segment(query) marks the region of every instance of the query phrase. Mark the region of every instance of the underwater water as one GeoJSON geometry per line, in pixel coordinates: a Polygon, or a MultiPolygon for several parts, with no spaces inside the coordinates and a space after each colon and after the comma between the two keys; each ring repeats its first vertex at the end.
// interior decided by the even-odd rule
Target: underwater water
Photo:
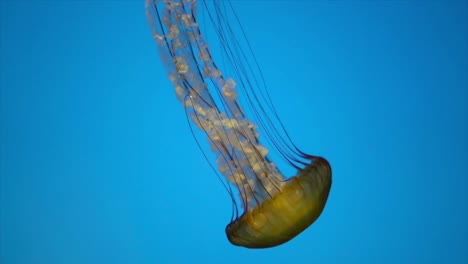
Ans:
{"type": "MultiPolygon", "coordinates": [[[[200,152],[190,132],[184,111],[166,75],[144,13],[144,1],[20,1],[5,0],[0,3],[1,160],[0,180],[0,263],[379,263],[467,263],[468,257],[468,5],[465,1],[319,1],[280,1],[240,0],[232,1],[262,69],[276,108],[295,143],[305,152],[326,157],[333,168],[333,182],[327,205],[319,219],[309,228],[286,244],[270,249],[252,250],[230,245],[224,232],[232,211],[230,198],[200,152]]],[[[207,35],[214,51],[220,50],[214,35],[207,35]]],[[[284,169],[285,174],[292,176],[293,170],[284,169]]]]}

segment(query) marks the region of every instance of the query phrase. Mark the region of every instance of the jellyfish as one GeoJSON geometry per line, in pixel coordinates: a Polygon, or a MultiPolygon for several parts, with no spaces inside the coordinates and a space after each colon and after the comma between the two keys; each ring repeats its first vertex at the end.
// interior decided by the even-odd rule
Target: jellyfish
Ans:
{"type": "Polygon", "coordinates": [[[218,170],[225,180],[224,186],[230,195],[233,206],[233,213],[230,221],[225,230],[228,240],[234,245],[250,248],[265,248],[277,246],[292,239],[312,224],[321,214],[325,206],[331,187],[331,167],[325,158],[304,153],[294,144],[281,121],[274,107],[258,63],[230,1],[162,0],[145,0],[146,15],[169,79],[173,86],[177,97],[184,107],[193,134],[192,125],[198,127],[208,139],[209,147],[216,157],[216,163],[218,170]],[[210,23],[221,44],[221,50],[224,55],[223,63],[230,66],[230,75],[223,73],[216,62],[206,39],[200,29],[199,9],[206,10],[205,21],[210,23]],[[285,177],[270,158],[270,151],[263,143],[263,139],[271,145],[281,159],[298,171],[295,176],[285,177]],[[233,20],[241,30],[240,37],[246,44],[242,44],[230,23],[233,20]]]}

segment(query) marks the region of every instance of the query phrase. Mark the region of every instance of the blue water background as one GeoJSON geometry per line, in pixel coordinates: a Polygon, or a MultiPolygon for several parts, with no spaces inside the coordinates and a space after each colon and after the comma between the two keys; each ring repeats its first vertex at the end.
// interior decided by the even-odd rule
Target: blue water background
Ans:
{"type": "Polygon", "coordinates": [[[1,172],[0,193],[0,264],[107,263],[425,263],[468,263],[468,1],[419,0],[387,1],[233,1],[265,76],[273,101],[293,139],[305,152],[326,157],[333,166],[333,184],[327,207],[315,224],[289,243],[272,249],[250,250],[232,246],[225,237],[224,229],[232,214],[229,197],[201,154],[190,133],[182,106],[177,100],[161,63],[144,14],[143,1],[118,0],[34,1],[2,0],[0,6],[1,172]]]}

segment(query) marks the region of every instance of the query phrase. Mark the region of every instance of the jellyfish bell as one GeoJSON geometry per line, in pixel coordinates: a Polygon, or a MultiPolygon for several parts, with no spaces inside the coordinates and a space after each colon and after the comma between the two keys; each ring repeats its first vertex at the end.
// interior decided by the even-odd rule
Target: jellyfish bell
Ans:
{"type": "Polygon", "coordinates": [[[249,248],[264,248],[276,246],[284,243],[290,240],[307,228],[319,217],[325,206],[331,186],[331,168],[328,162],[324,159],[320,157],[311,157],[311,163],[302,170],[296,176],[289,179],[283,187],[281,191],[277,192],[272,198],[266,200],[249,212],[246,212],[226,227],[226,233],[229,240],[232,244],[249,248]]]}
{"type": "MultiPolygon", "coordinates": [[[[243,51],[229,21],[238,21],[229,1],[210,1],[214,8],[208,7],[208,1],[182,0],[146,0],[146,14],[170,81],[175,89],[177,97],[184,107],[188,119],[206,135],[212,152],[217,155],[216,162],[219,171],[227,182],[224,186],[230,195],[234,211],[231,221],[226,228],[227,237],[232,244],[249,248],[263,248],[277,246],[290,240],[309,226],[319,217],[325,206],[331,186],[331,167],[324,158],[305,154],[295,146],[280,120],[268,93],[268,89],[263,81],[263,76],[253,53],[247,53],[243,51]],[[199,3],[207,14],[206,20],[210,21],[221,42],[226,62],[233,68],[232,73],[233,77],[227,77],[215,63],[207,42],[199,29],[198,8],[199,3]],[[269,142],[283,160],[298,170],[297,175],[288,179],[284,176],[269,157],[269,150],[260,139],[260,133],[269,142]],[[249,116],[242,106],[241,101],[247,105],[249,116]],[[229,19],[226,10],[235,15],[229,19]],[[236,200],[236,193],[240,198],[236,200]],[[261,80],[255,78],[259,75],[261,80]]],[[[250,45],[246,48],[251,52],[250,45]]],[[[196,142],[201,145],[195,136],[196,142]]]]}

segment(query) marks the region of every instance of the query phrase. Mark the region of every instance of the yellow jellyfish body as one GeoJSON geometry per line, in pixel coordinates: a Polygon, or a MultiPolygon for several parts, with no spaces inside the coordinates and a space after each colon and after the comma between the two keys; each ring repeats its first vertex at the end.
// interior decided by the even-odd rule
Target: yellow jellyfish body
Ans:
{"type": "Polygon", "coordinates": [[[326,203],[331,185],[331,169],[327,161],[324,158],[314,157],[311,163],[295,177],[288,180],[281,191],[276,193],[271,199],[268,199],[251,211],[245,213],[235,221],[230,223],[226,228],[226,233],[230,242],[233,244],[250,248],[261,248],[272,247],[287,242],[305,229],[315,221],[321,213],[326,203]]]}
{"type": "Polygon", "coordinates": [[[197,0],[146,0],[146,14],[170,81],[175,89],[177,97],[184,107],[188,118],[206,135],[211,149],[217,156],[216,162],[218,169],[228,182],[225,186],[231,196],[234,207],[234,213],[230,223],[226,228],[226,233],[230,242],[235,245],[251,248],[262,248],[275,246],[290,240],[309,226],[319,217],[325,205],[331,186],[331,167],[325,159],[303,153],[292,142],[278,117],[269,97],[267,88],[248,78],[254,74],[251,65],[257,61],[243,62],[251,57],[239,49],[238,42],[233,33],[227,15],[221,12],[231,6],[225,6],[226,1],[213,1],[215,14],[211,15],[206,1],[201,1],[201,5],[207,12],[217,34],[223,45],[226,61],[233,67],[232,77],[225,76],[214,62],[211,53],[199,27],[197,0]],[[297,175],[287,180],[268,156],[270,150],[259,141],[260,133],[272,144],[275,149],[288,163],[299,171],[297,175]],[[253,115],[253,121],[246,116],[240,102],[241,95],[253,115]],[[237,191],[243,211],[240,215],[235,195],[237,191]],[[229,42],[235,43],[229,47],[229,42]]]}

